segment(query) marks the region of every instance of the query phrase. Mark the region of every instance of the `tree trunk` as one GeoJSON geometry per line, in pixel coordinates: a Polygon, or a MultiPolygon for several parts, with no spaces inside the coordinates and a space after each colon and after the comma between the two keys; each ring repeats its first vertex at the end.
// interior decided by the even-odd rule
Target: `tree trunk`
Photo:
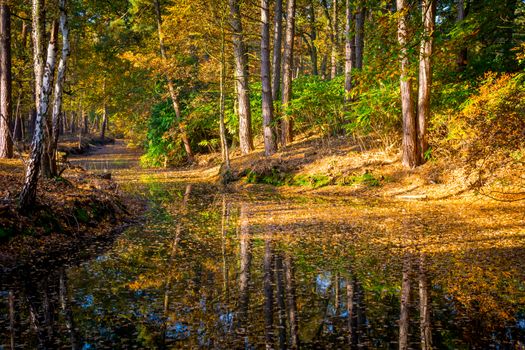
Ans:
{"type": "MultiPolygon", "coordinates": [[[[187,157],[189,163],[193,163],[194,157],[191,147],[190,141],[184,124],[182,121],[182,117],[180,109],[180,105],[178,95],[178,93],[175,88],[171,76],[166,75],[167,82],[170,95],[175,113],[182,142],[183,142],[187,157]]],[[[159,45],[162,59],[166,61],[168,59],[163,39],[162,24],[162,19],[160,7],[160,0],[155,0],[155,5],[156,17],[158,33],[159,45]]]]}
{"type": "Polygon", "coordinates": [[[338,55],[339,51],[338,28],[338,7],[337,0],[333,0],[332,5],[332,20],[331,37],[332,41],[331,58],[331,79],[334,79],[336,77],[338,70],[338,55]]]}
{"type": "Polygon", "coordinates": [[[239,121],[239,141],[242,154],[247,154],[254,149],[251,128],[251,114],[249,93],[248,66],[248,57],[244,41],[240,10],[239,0],[229,0],[229,4],[231,17],[231,24],[233,32],[233,38],[235,65],[235,77],[237,88],[238,109],[239,121]]]}
{"type": "Polygon", "coordinates": [[[58,67],[56,80],[54,90],[54,98],[52,114],[52,136],[51,149],[49,153],[51,162],[51,175],[54,177],[58,176],[58,171],[56,157],[56,153],[58,145],[59,133],[59,123],[62,112],[62,97],[68,58],[70,53],[69,38],[69,31],[66,7],[66,0],[59,0],[60,20],[60,29],[62,37],[62,52],[58,67]]]}
{"type": "MultiPolygon", "coordinates": [[[[230,170],[230,163],[228,145],[226,134],[225,119],[225,90],[226,68],[225,40],[225,30],[224,28],[225,24],[223,19],[221,16],[221,45],[220,68],[220,113],[219,118],[221,147],[222,157],[224,168],[223,172],[224,176],[229,176],[230,170]]],[[[224,178],[223,180],[229,180],[224,178]]]]}
{"type": "Polygon", "coordinates": [[[362,69],[363,65],[364,43],[364,23],[366,14],[366,10],[364,7],[360,7],[359,10],[355,16],[355,27],[356,25],[355,34],[355,67],[358,69],[362,69]]]}
{"type": "Polygon", "coordinates": [[[45,67],[44,68],[45,61],[44,52],[45,30],[45,11],[44,0],[32,0],[32,30],[33,52],[34,73],[35,85],[34,93],[35,93],[35,107],[38,112],[40,100],[43,78],[45,67]]]}
{"type": "Polygon", "coordinates": [[[311,43],[310,48],[310,52],[312,68],[312,73],[315,77],[319,74],[318,69],[318,61],[317,48],[315,42],[317,39],[317,33],[316,22],[314,2],[311,0],[308,8],[309,12],[308,17],[309,17],[310,31],[310,37],[311,43]]]}
{"type": "Polygon", "coordinates": [[[107,105],[105,101],[104,103],[103,110],[102,123],[100,131],[100,139],[103,140],[105,139],[105,135],[107,126],[108,118],[107,105]]]}
{"type": "Polygon", "coordinates": [[[433,49],[433,39],[435,23],[435,0],[422,0],[422,15],[424,27],[423,37],[421,41],[420,51],[419,72],[418,115],[418,158],[419,156],[418,165],[425,163],[425,155],[428,149],[428,144],[426,132],[427,128],[427,124],[430,117],[430,105],[432,78],[432,69],[431,60],[433,49]]]}
{"type": "Polygon", "coordinates": [[[281,62],[282,54],[281,50],[282,46],[282,25],[283,9],[282,0],[276,0],[275,3],[274,26],[274,44],[273,48],[272,71],[272,100],[275,101],[279,99],[279,94],[281,86],[281,62]]]}
{"type": "Polygon", "coordinates": [[[10,8],[6,0],[0,1],[0,158],[13,158],[13,141],[11,133],[12,105],[12,86],[11,63],[11,31],[10,8]]]}
{"type": "Polygon", "coordinates": [[[352,99],[350,95],[352,87],[352,73],[353,65],[355,58],[355,35],[352,35],[352,26],[354,17],[351,8],[351,0],[346,0],[346,15],[345,38],[345,101],[348,102],[352,99]]]}
{"type": "Polygon", "coordinates": [[[263,134],[265,149],[265,155],[269,156],[276,152],[275,136],[272,127],[274,109],[273,109],[272,90],[270,72],[271,69],[270,64],[270,21],[269,0],[261,0],[261,69],[262,91],[262,106],[263,128],[263,134]]]}
{"type": "Polygon", "coordinates": [[[281,142],[283,147],[284,147],[293,141],[293,125],[291,117],[287,109],[289,103],[292,97],[292,72],[294,43],[295,21],[295,12],[296,8],[295,4],[295,0],[288,0],[287,7],[286,26],[286,30],[284,48],[283,85],[283,94],[282,98],[283,114],[281,125],[281,142]]]}
{"type": "Polygon", "coordinates": [[[400,14],[398,17],[398,41],[401,48],[401,52],[400,56],[401,66],[400,85],[402,105],[403,123],[403,149],[402,162],[405,167],[412,168],[418,165],[419,158],[417,154],[417,131],[415,115],[413,106],[412,83],[412,79],[410,76],[410,66],[408,44],[408,16],[409,8],[406,0],[397,0],[397,7],[400,14]]]}
{"type": "MultiPolygon", "coordinates": [[[[53,81],[57,53],[56,40],[56,29],[54,29],[48,46],[47,54],[46,67],[42,83],[42,88],[38,106],[39,106],[36,118],[33,139],[31,147],[31,154],[26,171],[24,184],[19,199],[19,207],[22,212],[26,212],[34,205],[36,198],[36,193],[38,182],[38,177],[40,170],[44,143],[45,139],[44,126],[45,119],[48,111],[50,97],[53,81]]],[[[52,26],[56,28],[56,22],[52,26]]]]}

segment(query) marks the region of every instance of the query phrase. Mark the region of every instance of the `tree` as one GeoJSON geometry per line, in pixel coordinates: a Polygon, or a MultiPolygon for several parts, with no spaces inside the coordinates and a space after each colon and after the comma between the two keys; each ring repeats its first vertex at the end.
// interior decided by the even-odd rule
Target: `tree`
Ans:
{"type": "Polygon", "coordinates": [[[69,37],[69,30],[66,6],[66,0],[59,0],[60,22],[60,30],[62,37],[62,51],[60,60],[58,65],[57,74],[54,90],[54,97],[52,113],[52,135],[50,155],[51,165],[51,176],[58,176],[56,153],[58,144],[59,134],[60,118],[62,114],[63,94],[65,78],[67,67],[67,63],[70,52],[69,37]]]}
{"type": "Polygon", "coordinates": [[[339,38],[338,33],[339,29],[338,12],[338,7],[337,0],[333,0],[332,5],[332,31],[331,36],[332,40],[331,61],[331,74],[330,76],[332,80],[336,77],[338,70],[338,66],[339,44],[339,38]]]}
{"type": "MultiPolygon", "coordinates": [[[[55,69],[57,50],[56,43],[58,26],[54,20],[51,31],[51,37],[48,46],[46,64],[43,79],[41,86],[41,92],[38,104],[37,114],[35,124],[35,128],[31,148],[31,155],[26,170],[24,183],[19,200],[19,207],[22,212],[28,211],[35,202],[36,198],[36,193],[41,165],[45,139],[44,128],[44,123],[48,110],[50,97],[55,69]]],[[[36,38],[38,42],[43,38],[36,38]]],[[[35,66],[39,63],[35,61],[35,66]]],[[[35,0],[37,3],[39,0],[35,0]]]]}
{"type": "Polygon", "coordinates": [[[275,3],[274,26],[274,44],[273,49],[272,70],[272,97],[273,101],[279,100],[279,94],[281,82],[281,65],[282,53],[281,51],[282,47],[282,19],[283,15],[282,11],[283,9],[282,0],[276,0],[275,3]]]}
{"type": "MultiPolygon", "coordinates": [[[[169,91],[175,113],[181,136],[189,162],[193,162],[193,158],[194,158],[189,139],[183,123],[182,118],[178,94],[173,83],[171,76],[166,76],[169,91]]],[[[159,45],[161,54],[163,61],[168,59],[163,39],[162,23],[162,19],[160,5],[160,0],[155,0],[156,22],[157,22],[158,34],[159,45]]]]}
{"type": "Polygon", "coordinates": [[[355,67],[358,69],[362,69],[363,65],[364,47],[364,26],[366,14],[366,9],[361,2],[364,0],[360,0],[358,11],[355,16],[355,67]]]}
{"type": "Polygon", "coordinates": [[[235,75],[237,95],[239,123],[239,141],[242,154],[247,154],[254,149],[252,135],[250,101],[248,79],[248,55],[245,47],[239,0],[229,0],[230,12],[230,20],[233,33],[234,56],[235,62],[235,75]]]}
{"type": "Polygon", "coordinates": [[[412,79],[410,75],[410,64],[408,44],[408,17],[409,9],[407,0],[397,0],[397,8],[399,13],[398,20],[398,28],[397,32],[400,49],[401,72],[400,79],[401,99],[402,105],[403,127],[402,158],[402,164],[406,167],[412,168],[418,165],[419,159],[417,152],[417,136],[416,123],[413,105],[412,84],[412,79]]]}
{"type": "Polygon", "coordinates": [[[345,100],[348,101],[350,100],[350,95],[352,87],[352,70],[354,65],[355,57],[355,35],[353,35],[352,28],[353,20],[354,18],[351,7],[351,0],[346,0],[346,7],[345,16],[346,20],[345,27],[345,100]]]}
{"type": "Polygon", "coordinates": [[[275,138],[272,127],[273,115],[273,109],[272,90],[270,74],[271,67],[270,66],[270,21],[269,0],[261,0],[261,69],[262,91],[262,105],[263,127],[263,133],[265,149],[265,155],[268,156],[276,152],[275,138]]]}
{"type": "Polygon", "coordinates": [[[425,155],[428,149],[427,132],[427,124],[430,117],[430,103],[432,79],[432,70],[431,59],[433,48],[433,39],[435,23],[435,0],[422,0],[422,15],[424,28],[423,31],[423,37],[421,41],[420,48],[419,76],[418,111],[417,137],[418,141],[418,165],[425,163],[425,155]]]}
{"type": "Polygon", "coordinates": [[[287,7],[286,28],[283,60],[284,58],[283,75],[283,94],[282,98],[283,112],[284,113],[281,122],[281,142],[284,147],[293,141],[293,124],[287,109],[289,103],[292,97],[292,72],[294,43],[295,23],[295,14],[296,8],[295,0],[288,0],[287,7]]]}
{"type": "Polygon", "coordinates": [[[11,104],[12,94],[11,58],[11,32],[10,7],[6,0],[1,0],[0,3],[0,158],[11,158],[13,155],[13,142],[10,129],[12,116],[12,108],[11,104]]]}

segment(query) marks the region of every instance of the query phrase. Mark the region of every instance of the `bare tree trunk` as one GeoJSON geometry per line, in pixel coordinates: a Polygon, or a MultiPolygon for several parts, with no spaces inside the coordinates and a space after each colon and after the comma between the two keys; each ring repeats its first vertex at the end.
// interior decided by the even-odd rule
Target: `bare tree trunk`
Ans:
{"type": "Polygon", "coordinates": [[[352,87],[352,75],[353,63],[355,59],[355,53],[354,49],[355,45],[355,35],[352,35],[352,26],[354,18],[351,8],[351,0],[346,0],[346,14],[345,37],[345,101],[348,102],[352,99],[350,95],[352,87]]]}
{"type": "Polygon", "coordinates": [[[269,10],[270,0],[261,0],[261,69],[262,91],[262,106],[263,128],[263,134],[265,149],[265,155],[269,156],[276,152],[275,136],[272,127],[273,117],[274,111],[273,106],[271,81],[270,72],[271,69],[270,64],[270,8],[269,10]]]}
{"type": "Polygon", "coordinates": [[[56,22],[53,23],[52,35],[48,46],[46,63],[46,67],[42,83],[42,89],[38,105],[39,106],[36,118],[35,127],[31,149],[31,154],[26,171],[24,184],[19,199],[19,207],[22,212],[26,212],[34,205],[36,198],[36,193],[38,182],[38,176],[40,171],[45,138],[44,133],[44,124],[49,106],[49,101],[52,87],[55,68],[57,51],[56,42],[56,37],[57,33],[56,26],[56,22]]]}
{"type": "Polygon", "coordinates": [[[281,142],[283,147],[292,142],[293,140],[293,123],[288,111],[286,110],[292,97],[292,73],[295,26],[295,10],[296,12],[295,0],[288,0],[287,6],[286,27],[284,50],[283,85],[283,94],[282,98],[283,114],[281,125],[281,142]]]}
{"type": "Polygon", "coordinates": [[[105,101],[104,102],[102,119],[102,123],[100,131],[100,139],[103,140],[105,139],[106,127],[107,129],[108,116],[107,105],[105,101]]]}
{"type": "Polygon", "coordinates": [[[338,28],[338,7],[337,0],[333,0],[332,5],[332,20],[331,37],[332,41],[331,56],[331,79],[334,79],[336,77],[338,69],[338,57],[339,51],[338,28]]]}
{"type": "Polygon", "coordinates": [[[417,127],[418,135],[418,155],[419,159],[418,164],[423,164],[425,161],[425,155],[428,149],[427,132],[427,124],[430,117],[430,105],[432,78],[432,65],[431,61],[433,50],[433,39],[435,23],[435,9],[436,4],[434,0],[422,0],[422,14],[424,25],[424,30],[420,48],[419,77],[418,110],[418,123],[417,127]]]}
{"type": "Polygon", "coordinates": [[[355,17],[355,67],[358,69],[362,69],[363,65],[364,45],[364,25],[366,14],[366,8],[361,6],[355,17]]]}
{"type": "Polygon", "coordinates": [[[45,68],[44,46],[45,36],[45,11],[44,0],[32,0],[32,31],[33,53],[35,88],[35,103],[36,109],[38,112],[40,101],[43,77],[45,68]]]}
{"type": "Polygon", "coordinates": [[[10,7],[6,0],[0,1],[0,158],[13,158],[13,141],[11,133],[12,105],[12,89],[11,60],[11,32],[10,7]]]}
{"type": "Polygon", "coordinates": [[[404,256],[403,269],[402,281],[401,290],[400,308],[399,331],[399,350],[407,350],[409,346],[408,342],[409,328],[409,315],[410,293],[410,277],[412,268],[411,264],[412,264],[410,256],[404,256]]]}
{"type": "MultiPolygon", "coordinates": [[[[193,163],[194,157],[191,147],[190,141],[187,134],[186,129],[182,121],[182,117],[180,109],[180,105],[178,95],[178,93],[175,88],[171,77],[167,75],[166,76],[169,91],[176,117],[181,137],[187,156],[188,162],[193,163]]],[[[163,39],[162,24],[162,17],[160,7],[160,0],[155,0],[156,19],[157,23],[158,34],[161,56],[163,60],[167,60],[167,55],[163,39]]]]}
{"type": "Polygon", "coordinates": [[[242,26],[239,0],[229,0],[229,4],[231,17],[231,25],[233,32],[233,38],[235,65],[235,77],[237,88],[238,111],[239,119],[239,137],[240,147],[242,154],[248,154],[254,149],[252,136],[251,123],[251,115],[249,91],[248,57],[244,41],[243,27],[242,26]]]}
{"type": "Polygon", "coordinates": [[[417,131],[416,120],[413,106],[412,79],[410,76],[410,67],[408,44],[408,16],[409,8],[406,0],[397,0],[397,7],[400,14],[398,18],[398,41],[401,48],[401,69],[400,84],[402,105],[403,123],[403,149],[402,162],[405,167],[412,168],[418,165],[417,146],[417,131]]]}
{"type": "Polygon", "coordinates": [[[225,90],[226,68],[225,40],[224,19],[225,18],[221,17],[221,43],[220,66],[220,131],[221,149],[224,168],[223,174],[227,177],[230,172],[230,163],[228,145],[226,134],[225,119],[225,90]]]}
{"type": "Polygon", "coordinates": [[[58,171],[56,159],[56,153],[58,145],[59,133],[59,119],[62,113],[62,97],[68,58],[70,53],[68,19],[66,9],[66,0],[59,0],[60,20],[60,29],[62,37],[62,52],[57,71],[57,76],[54,89],[54,100],[52,114],[52,136],[51,149],[49,153],[51,162],[51,174],[53,177],[58,176],[58,171]]]}
{"type": "Polygon", "coordinates": [[[282,0],[275,0],[274,27],[274,44],[273,48],[272,71],[272,100],[275,101],[279,99],[279,94],[281,86],[281,66],[282,51],[281,53],[282,45],[282,30],[283,8],[282,0]]]}

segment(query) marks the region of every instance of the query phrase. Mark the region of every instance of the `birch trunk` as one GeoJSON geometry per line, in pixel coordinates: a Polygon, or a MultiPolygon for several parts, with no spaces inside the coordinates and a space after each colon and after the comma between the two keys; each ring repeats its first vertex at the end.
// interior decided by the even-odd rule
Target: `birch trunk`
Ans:
{"type": "Polygon", "coordinates": [[[293,124],[290,116],[286,110],[292,97],[292,80],[294,39],[295,25],[295,10],[296,12],[295,0],[288,0],[287,7],[286,33],[285,36],[284,50],[283,83],[283,94],[282,98],[283,114],[281,125],[281,142],[283,147],[292,142],[293,140],[293,124]]]}
{"type": "MultiPolygon", "coordinates": [[[[179,131],[181,135],[181,139],[184,145],[185,150],[187,157],[189,163],[193,163],[194,157],[191,147],[190,141],[186,131],[185,125],[182,121],[182,117],[180,109],[179,97],[172,80],[170,76],[166,75],[170,97],[171,97],[174,110],[178,125],[179,131]]],[[[160,7],[160,0],[155,0],[155,6],[159,45],[162,59],[166,61],[168,59],[163,39],[162,22],[162,17],[160,7]]]]}
{"type": "Polygon", "coordinates": [[[60,117],[62,113],[62,104],[63,88],[64,84],[68,58],[70,53],[68,21],[66,7],[66,0],[59,0],[60,20],[60,30],[62,37],[62,52],[57,71],[57,76],[54,89],[54,100],[52,114],[52,145],[50,154],[51,158],[51,166],[52,176],[58,176],[58,171],[56,159],[56,154],[59,136],[60,117]]]}
{"type": "Polygon", "coordinates": [[[423,37],[421,41],[420,51],[419,70],[418,110],[418,123],[417,127],[418,135],[418,165],[425,163],[425,154],[428,150],[427,131],[427,124],[430,117],[430,105],[432,78],[432,68],[431,59],[433,51],[433,39],[435,23],[435,0],[422,0],[422,14],[424,29],[423,37]]]}
{"type": "Polygon", "coordinates": [[[33,55],[34,71],[35,87],[34,91],[35,95],[35,107],[38,112],[40,101],[43,77],[45,68],[44,66],[45,62],[44,51],[45,29],[45,13],[44,0],[32,0],[32,27],[33,55]]]}
{"type": "Polygon", "coordinates": [[[12,105],[12,86],[11,63],[11,32],[10,7],[7,3],[7,0],[1,0],[0,3],[0,158],[13,158],[13,141],[11,133],[12,105]]]}
{"type": "Polygon", "coordinates": [[[350,95],[352,87],[352,73],[353,65],[355,58],[355,53],[354,49],[355,43],[355,35],[352,35],[352,26],[354,17],[351,8],[351,0],[346,0],[346,11],[345,15],[346,19],[345,32],[345,101],[348,102],[352,99],[350,95]]]}
{"type": "Polygon", "coordinates": [[[251,128],[251,114],[249,93],[248,70],[248,58],[244,40],[243,29],[241,19],[239,0],[229,0],[229,4],[231,17],[231,25],[233,32],[233,40],[235,64],[235,77],[237,88],[238,109],[239,121],[239,141],[242,154],[247,154],[254,149],[251,128]]]}
{"type": "Polygon", "coordinates": [[[274,45],[273,49],[272,70],[272,100],[275,101],[279,99],[279,93],[281,89],[281,83],[282,51],[281,53],[282,45],[282,27],[283,9],[282,0],[276,0],[275,3],[274,26],[274,45]]]}
{"type": "Polygon", "coordinates": [[[36,198],[36,193],[38,182],[38,177],[40,171],[45,138],[44,130],[44,124],[49,106],[49,102],[52,86],[55,68],[57,51],[56,42],[56,21],[53,25],[52,35],[48,46],[47,53],[46,65],[42,83],[42,88],[39,100],[31,149],[31,155],[27,166],[24,183],[19,200],[19,207],[22,212],[26,212],[34,205],[36,198]]]}
{"type": "Polygon", "coordinates": [[[412,168],[418,165],[417,146],[417,131],[416,120],[413,106],[412,79],[410,76],[410,64],[408,54],[408,15],[409,9],[407,0],[397,0],[397,9],[400,14],[398,18],[398,41],[401,49],[400,56],[401,65],[400,84],[402,108],[403,120],[403,125],[402,162],[405,167],[412,168]]]}
{"type": "Polygon", "coordinates": [[[269,10],[270,0],[261,0],[261,69],[262,91],[262,106],[263,128],[263,134],[265,150],[265,155],[268,156],[272,155],[276,150],[275,137],[272,128],[273,117],[274,111],[273,106],[271,81],[270,72],[271,69],[270,64],[270,12],[269,10]]]}

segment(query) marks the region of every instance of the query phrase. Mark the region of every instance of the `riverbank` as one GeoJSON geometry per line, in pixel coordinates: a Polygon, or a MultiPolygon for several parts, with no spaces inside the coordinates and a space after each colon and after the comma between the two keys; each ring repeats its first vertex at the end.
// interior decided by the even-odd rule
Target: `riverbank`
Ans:
{"type": "MultiPolygon", "coordinates": [[[[517,201],[525,199],[522,175],[525,169],[515,166],[492,170],[473,166],[458,157],[445,157],[438,159],[431,159],[424,165],[415,169],[405,169],[401,163],[401,155],[397,146],[385,147],[383,141],[370,137],[357,139],[349,137],[325,138],[302,136],[286,148],[269,157],[265,157],[260,143],[252,154],[242,156],[237,149],[231,154],[231,188],[240,191],[273,191],[283,194],[305,194],[331,197],[374,198],[401,200],[442,200],[453,199],[517,201]]],[[[181,181],[220,181],[220,154],[198,156],[197,165],[175,169],[173,175],[181,181]]]]}
{"type": "Polygon", "coordinates": [[[144,204],[122,192],[111,178],[111,173],[97,174],[84,170],[81,166],[70,165],[61,177],[53,179],[41,179],[39,183],[37,203],[29,215],[21,215],[17,209],[17,196],[23,184],[24,166],[21,160],[0,160],[0,266],[5,270],[24,263],[39,264],[60,260],[63,256],[79,251],[81,246],[88,245],[94,242],[107,240],[113,235],[137,220],[138,214],[144,204]]]}

